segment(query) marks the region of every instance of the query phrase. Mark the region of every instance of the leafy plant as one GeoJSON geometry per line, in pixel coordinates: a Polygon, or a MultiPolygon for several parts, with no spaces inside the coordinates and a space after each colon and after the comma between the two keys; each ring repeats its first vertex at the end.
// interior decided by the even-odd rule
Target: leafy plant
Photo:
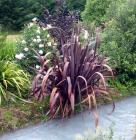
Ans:
{"type": "Polygon", "coordinates": [[[96,98],[100,95],[109,99],[111,99],[106,96],[109,96],[106,82],[107,78],[112,77],[113,75],[112,70],[107,64],[108,59],[101,56],[97,54],[97,48],[99,43],[98,38],[97,36],[96,39],[95,47],[86,45],[85,46],[80,44],[79,39],[80,30],[78,27],[73,33],[71,37],[71,39],[69,43],[62,46],[62,56],[59,58],[55,58],[52,66],[48,65],[49,60],[47,58],[48,53],[44,58],[39,55],[38,55],[40,63],[41,61],[40,69],[35,77],[33,81],[32,88],[32,95],[34,95],[37,99],[42,100],[45,96],[50,96],[50,113],[52,118],[54,118],[56,114],[60,111],[62,115],[62,117],[68,116],[69,115],[74,111],[75,105],[80,104],[80,105],[84,103],[89,105],[89,108],[92,108],[95,118],[96,125],[98,124],[97,107],[96,98]]]}
{"type": "Polygon", "coordinates": [[[29,77],[27,73],[26,73],[22,70],[15,64],[11,62],[7,61],[0,61],[0,104],[4,103],[4,101],[10,101],[8,100],[15,101],[15,99],[18,99],[23,100],[23,97],[25,97],[25,95],[23,95],[23,90],[24,92],[27,88],[28,89],[30,83],[29,82],[29,77]]]}
{"type": "Polygon", "coordinates": [[[58,52],[56,50],[57,45],[54,41],[50,36],[47,29],[43,28],[40,28],[38,24],[35,23],[35,21],[30,23],[29,24],[29,25],[25,27],[24,31],[23,29],[22,37],[18,42],[17,44],[18,52],[15,56],[17,61],[21,66],[24,69],[31,73],[35,72],[32,70],[35,69],[39,69],[39,62],[38,62],[34,52],[33,50],[36,50],[39,54],[44,56],[48,51],[54,52],[54,53],[58,52]]]}
{"type": "Polygon", "coordinates": [[[85,9],[82,13],[82,17],[84,22],[86,22],[90,24],[90,22],[92,23],[93,21],[96,26],[100,26],[103,22],[105,22],[106,17],[105,19],[106,10],[107,10],[109,6],[112,1],[113,0],[87,0],[86,2],[85,9]]]}
{"type": "Polygon", "coordinates": [[[121,2],[117,3],[113,2],[112,5],[114,5],[110,7],[107,12],[107,16],[110,20],[108,23],[107,27],[104,30],[102,34],[103,40],[101,50],[106,56],[110,56],[113,61],[114,59],[115,63],[111,63],[111,65],[116,69],[117,77],[118,81],[127,86],[130,81],[134,83],[133,85],[135,88],[136,70],[136,24],[135,16],[136,12],[136,1],[134,0],[124,0],[121,2]],[[117,7],[115,8],[113,10],[113,7],[117,7]]]}
{"type": "Polygon", "coordinates": [[[72,32],[73,29],[75,24],[76,24],[79,19],[79,16],[77,12],[75,11],[70,12],[72,11],[70,11],[66,8],[59,8],[56,12],[55,14],[50,14],[48,10],[45,10],[42,16],[41,17],[41,23],[40,21],[41,26],[48,27],[48,25],[51,25],[53,27],[50,32],[53,37],[59,42],[60,43],[58,44],[65,43],[70,39],[72,32]]]}

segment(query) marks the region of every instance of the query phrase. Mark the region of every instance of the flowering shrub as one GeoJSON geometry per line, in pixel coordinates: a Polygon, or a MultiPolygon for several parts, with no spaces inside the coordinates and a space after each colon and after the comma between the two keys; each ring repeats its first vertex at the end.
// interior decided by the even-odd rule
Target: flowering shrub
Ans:
{"type": "Polygon", "coordinates": [[[20,63],[21,66],[26,69],[30,72],[33,70],[30,68],[34,68],[39,69],[39,63],[36,58],[34,50],[40,55],[43,56],[48,52],[50,51],[53,52],[54,50],[54,53],[56,49],[55,49],[57,45],[54,41],[50,36],[47,29],[45,28],[41,28],[35,23],[36,19],[35,17],[33,20],[33,22],[29,23],[25,28],[22,34],[22,37],[17,44],[18,44],[19,51],[18,52],[15,56],[16,59],[18,63],[20,63]]]}

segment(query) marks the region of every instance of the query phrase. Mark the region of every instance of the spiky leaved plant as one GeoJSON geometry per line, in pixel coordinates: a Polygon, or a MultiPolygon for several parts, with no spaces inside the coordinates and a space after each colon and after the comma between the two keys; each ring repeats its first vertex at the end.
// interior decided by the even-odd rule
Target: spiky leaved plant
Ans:
{"type": "Polygon", "coordinates": [[[88,103],[90,109],[91,107],[92,109],[95,117],[95,121],[96,125],[98,124],[97,105],[96,101],[96,97],[100,95],[106,97],[106,99],[109,94],[108,95],[108,90],[106,82],[107,78],[111,77],[113,76],[112,69],[107,65],[107,61],[108,59],[97,54],[98,39],[96,36],[96,42],[95,47],[87,46],[89,45],[81,46],[81,45],[79,41],[79,33],[80,31],[78,29],[73,32],[71,39],[69,43],[62,46],[62,56],[59,58],[54,59],[53,65],[51,66],[48,65],[49,60],[47,59],[47,55],[44,57],[39,56],[39,59],[41,63],[41,65],[40,69],[35,77],[33,81],[32,89],[32,93],[36,98],[40,100],[44,98],[42,97],[50,96],[50,113],[52,118],[54,118],[56,114],[60,111],[62,113],[62,117],[64,117],[70,115],[74,110],[76,104],[80,104],[81,105],[84,103],[88,103]]]}
{"type": "Polygon", "coordinates": [[[30,77],[27,73],[19,68],[19,66],[14,63],[9,61],[1,60],[0,63],[0,107],[2,103],[3,104],[9,102],[7,101],[11,101],[15,102],[16,100],[14,99],[18,99],[26,102],[28,102],[24,100],[24,97],[26,97],[26,94],[24,94],[28,89],[30,85],[29,79],[30,77]]]}

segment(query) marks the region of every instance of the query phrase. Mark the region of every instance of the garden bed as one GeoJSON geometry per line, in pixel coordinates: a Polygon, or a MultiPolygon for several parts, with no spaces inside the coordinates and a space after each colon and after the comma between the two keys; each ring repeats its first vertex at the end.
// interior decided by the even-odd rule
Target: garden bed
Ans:
{"type": "Polygon", "coordinates": [[[45,115],[47,110],[47,105],[46,101],[35,103],[25,103],[21,101],[17,101],[19,102],[13,104],[13,103],[0,108],[0,134],[7,132],[13,131],[17,129],[25,127],[29,125],[36,124],[42,121],[46,121],[47,120],[47,116],[45,115]]]}
{"type": "MultiPolygon", "coordinates": [[[[48,119],[47,115],[46,114],[49,108],[48,107],[48,103],[46,99],[45,101],[33,103],[25,103],[21,101],[19,101],[13,104],[14,103],[1,107],[0,110],[0,134],[2,134],[8,132],[14,131],[21,128],[32,125],[37,124],[43,121],[47,121],[48,119]]],[[[122,99],[127,97],[131,95],[130,94],[126,94],[124,95],[115,93],[111,95],[114,97],[114,101],[122,100],[122,99]]],[[[110,102],[102,99],[100,98],[97,99],[98,105],[106,104],[109,104],[110,102]]],[[[75,113],[77,113],[81,112],[80,108],[76,106],[75,113]]],[[[135,93],[131,94],[134,95],[134,94],[135,93]]]]}

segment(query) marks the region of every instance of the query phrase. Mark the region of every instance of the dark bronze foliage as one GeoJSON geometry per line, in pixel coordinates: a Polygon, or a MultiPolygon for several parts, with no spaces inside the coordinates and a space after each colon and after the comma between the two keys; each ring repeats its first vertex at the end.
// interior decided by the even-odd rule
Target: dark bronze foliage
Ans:
{"type": "Polygon", "coordinates": [[[58,8],[60,9],[56,10],[55,14],[50,14],[48,10],[45,10],[42,16],[40,17],[42,17],[40,22],[39,22],[41,26],[46,27],[49,25],[56,28],[51,28],[54,30],[50,30],[51,35],[61,44],[63,43],[63,44],[67,42],[71,37],[74,26],[78,21],[79,20],[79,16],[77,12],[75,11],[70,12],[72,11],[70,11],[66,8],[58,8]]]}
{"type": "Polygon", "coordinates": [[[80,30],[76,29],[72,34],[71,39],[68,43],[62,46],[62,56],[59,58],[55,58],[52,66],[49,66],[48,63],[50,60],[46,59],[48,54],[44,57],[39,56],[39,59],[41,63],[41,67],[34,79],[32,89],[32,93],[36,98],[40,100],[47,96],[50,96],[50,113],[52,118],[54,118],[56,114],[60,111],[63,117],[70,115],[74,110],[76,104],[88,104],[90,109],[92,109],[93,112],[95,117],[95,122],[97,126],[98,122],[97,107],[96,99],[98,95],[104,96],[109,99],[109,95],[107,86],[106,81],[109,77],[113,77],[113,73],[112,70],[107,64],[108,59],[97,54],[98,39],[96,36],[96,42],[94,47],[87,45],[84,46],[80,44],[79,39],[79,34],[80,30]]]}

